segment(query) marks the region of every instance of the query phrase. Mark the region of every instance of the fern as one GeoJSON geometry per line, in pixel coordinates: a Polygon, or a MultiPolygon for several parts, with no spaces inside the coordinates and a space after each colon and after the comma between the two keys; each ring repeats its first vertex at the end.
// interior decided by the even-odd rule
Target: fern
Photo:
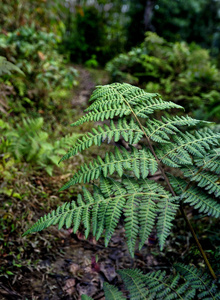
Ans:
{"type": "MultiPolygon", "coordinates": [[[[218,289],[217,284],[213,282],[210,276],[204,273],[202,269],[198,269],[193,266],[189,266],[181,264],[176,264],[175,266],[174,274],[167,275],[165,271],[160,270],[145,274],[141,270],[137,269],[130,270],[130,269],[119,270],[118,272],[122,279],[129,294],[129,299],[134,300],[152,299],[165,300],[177,299],[188,300],[198,299],[205,300],[216,300],[220,299],[220,292],[218,289]]],[[[116,299],[118,300],[125,299],[122,293],[115,287],[105,283],[104,285],[105,299],[108,300],[116,299]]]]}
{"type": "Polygon", "coordinates": [[[210,172],[204,171],[205,170],[199,171],[201,170],[195,167],[186,167],[188,168],[184,168],[180,169],[182,170],[185,177],[189,177],[190,179],[190,181],[195,181],[199,187],[203,187],[206,191],[207,189],[208,194],[212,194],[213,193],[217,198],[220,194],[220,182],[218,182],[219,178],[218,176],[210,172]]]}
{"type": "MultiPolygon", "coordinates": [[[[158,94],[151,94],[131,85],[116,83],[97,88],[93,93],[90,100],[94,101],[87,110],[87,114],[73,124],[75,126],[90,121],[106,121],[102,126],[94,127],[90,132],[79,138],[68,152],[63,156],[62,161],[94,145],[100,146],[104,141],[111,142],[117,142],[121,139],[128,143],[128,147],[115,147],[114,152],[107,152],[103,158],[99,156],[92,162],[82,165],[69,181],[60,189],[63,190],[75,184],[93,182],[93,193],[83,187],[83,193],[70,203],[66,203],[52,212],[40,218],[25,234],[40,231],[52,225],[58,224],[58,228],[67,227],[73,227],[73,232],[77,231],[81,223],[84,225],[86,238],[91,230],[97,240],[103,233],[106,247],[121,217],[123,216],[128,249],[133,257],[137,243],[141,249],[155,226],[159,244],[161,251],[172,229],[172,224],[178,208],[183,212],[183,204],[189,204],[203,214],[207,214],[217,218],[220,216],[219,195],[220,154],[219,150],[220,134],[210,128],[196,129],[200,122],[187,116],[179,116],[169,117],[167,112],[160,118],[156,118],[158,110],[163,111],[169,109],[181,109],[182,107],[171,102],[164,102],[158,94]],[[179,177],[166,174],[167,165],[171,173],[177,167],[179,177]],[[155,172],[159,172],[164,182],[154,180],[155,172]]],[[[144,275],[138,271],[122,271],[122,275],[126,280],[132,299],[153,299],[159,294],[161,299],[194,299],[195,289],[190,290],[187,284],[179,285],[180,275],[167,278],[164,273],[158,272],[144,275]],[[150,288],[146,290],[146,283],[150,288]]],[[[110,298],[115,294],[117,299],[123,296],[113,288],[107,285],[104,289],[110,298]]],[[[204,258],[206,255],[201,251],[204,258]]]]}
{"type": "Polygon", "coordinates": [[[105,282],[104,285],[104,290],[106,299],[111,300],[122,300],[126,299],[123,295],[121,291],[119,291],[116,287],[109,284],[105,282]]]}
{"type": "Polygon", "coordinates": [[[103,127],[99,126],[96,128],[98,129],[92,128],[92,133],[85,134],[82,138],[75,143],[75,144],[61,160],[62,161],[70,157],[75,155],[79,152],[81,152],[86,149],[94,145],[100,146],[106,139],[110,143],[111,141],[118,142],[121,136],[125,139],[124,140],[130,144],[135,144],[139,142],[143,136],[143,133],[133,120],[132,118],[129,124],[126,119],[123,118],[118,120],[117,127],[111,119],[110,126],[106,125],[105,123],[103,127]]]}
{"type": "Polygon", "coordinates": [[[192,288],[200,290],[199,291],[198,298],[201,299],[220,299],[220,292],[216,284],[215,284],[207,273],[203,273],[203,271],[198,269],[193,266],[189,267],[182,264],[176,264],[175,267],[180,273],[182,275],[187,279],[187,281],[192,288]]]}
{"type": "Polygon", "coordinates": [[[102,177],[100,187],[95,186],[93,195],[85,188],[83,188],[83,196],[79,194],[76,202],[66,203],[51,213],[43,217],[26,232],[26,234],[33,232],[39,231],[52,225],[58,224],[60,230],[65,224],[68,229],[74,223],[73,231],[77,231],[81,222],[84,224],[86,238],[92,226],[94,236],[98,239],[105,229],[105,244],[107,245],[115,229],[122,214],[125,216],[125,227],[129,250],[133,256],[136,240],[140,232],[141,244],[142,246],[151,233],[158,213],[158,230],[159,242],[162,249],[167,236],[171,227],[171,222],[174,218],[178,205],[169,193],[161,186],[150,180],[137,181],[132,178],[126,177],[122,178],[121,183],[112,179],[102,177]],[[110,191],[106,192],[107,188],[110,191]]]}
{"type": "Polygon", "coordinates": [[[21,74],[24,75],[24,73],[15,65],[8,61],[7,60],[5,57],[0,56],[0,76],[4,75],[2,74],[7,74],[11,75],[11,71],[16,71],[21,74]]]}
{"type": "Polygon", "coordinates": [[[60,189],[63,190],[75,184],[83,182],[85,183],[95,179],[99,178],[102,173],[105,178],[108,174],[112,175],[116,171],[121,178],[124,170],[132,170],[137,178],[145,178],[148,176],[149,172],[153,175],[157,170],[158,166],[157,162],[150,151],[144,148],[142,150],[138,150],[134,147],[131,146],[131,154],[125,148],[121,147],[121,153],[117,147],[115,149],[115,154],[111,153],[106,153],[104,160],[98,156],[98,158],[88,165],[84,164],[71,180],[60,189]]]}
{"type": "MultiPolygon", "coordinates": [[[[126,84],[113,84],[96,88],[90,100],[94,101],[88,109],[88,113],[73,125],[81,124],[86,121],[97,121],[117,117],[117,121],[111,120],[109,125],[105,124],[97,128],[93,128],[91,132],[78,139],[75,144],[62,159],[66,159],[94,145],[100,145],[104,140],[118,142],[121,137],[130,144],[129,149],[122,147],[116,147],[114,152],[106,153],[104,158],[99,157],[91,163],[82,165],[69,182],[64,185],[61,190],[82,182],[85,183],[101,179],[100,185],[96,186],[92,195],[84,188],[83,197],[79,195],[77,201],[67,204],[41,219],[27,231],[27,233],[38,231],[58,223],[60,229],[65,223],[68,228],[73,224],[75,232],[82,221],[87,237],[91,228],[97,239],[104,231],[105,237],[105,244],[107,245],[117,225],[121,215],[125,215],[125,227],[128,246],[131,253],[133,255],[137,240],[140,239],[140,250],[156,223],[160,248],[163,249],[166,240],[171,230],[173,220],[181,200],[198,208],[200,212],[219,217],[219,206],[214,198],[219,196],[219,188],[218,175],[211,172],[219,170],[211,163],[218,152],[216,147],[219,143],[220,134],[209,129],[204,129],[182,132],[180,128],[198,125],[200,121],[187,117],[163,117],[159,120],[148,117],[157,109],[163,110],[169,108],[182,108],[175,104],[161,100],[158,94],[149,94],[139,88],[126,84]],[[166,190],[159,184],[146,178],[150,175],[154,175],[157,170],[161,169],[160,162],[172,167],[177,167],[181,169],[186,179],[176,197],[166,190]],[[144,140],[147,139],[147,144],[138,149],[132,145],[144,140]],[[122,179],[117,181],[106,177],[115,174],[122,179]],[[153,145],[149,144],[150,139],[157,144],[156,151],[152,150],[153,145]],[[126,170],[131,176],[132,172],[135,177],[124,177],[126,170]],[[146,120],[146,124],[142,125],[139,115],[146,120]],[[189,186],[188,177],[196,186],[189,186]],[[206,170],[199,171],[203,162],[206,170]],[[128,115],[133,115],[130,120],[126,119],[128,115]]],[[[171,179],[171,185],[176,188],[171,179]]]]}

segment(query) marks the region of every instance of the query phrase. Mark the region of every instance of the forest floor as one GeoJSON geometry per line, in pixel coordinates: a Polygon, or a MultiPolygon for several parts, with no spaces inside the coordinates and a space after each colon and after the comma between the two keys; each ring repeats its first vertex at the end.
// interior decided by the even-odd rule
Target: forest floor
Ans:
{"type": "MultiPolygon", "coordinates": [[[[45,173],[39,172],[30,172],[28,176],[24,179],[20,170],[16,179],[16,184],[22,187],[23,193],[27,193],[28,197],[24,197],[22,201],[17,198],[1,194],[0,199],[4,205],[4,209],[0,211],[2,232],[0,241],[1,253],[0,261],[1,271],[4,275],[0,277],[0,299],[30,299],[34,300],[61,299],[81,299],[82,293],[97,299],[104,299],[102,288],[104,280],[123,288],[122,282],[116,272],[122,268],[139,268],[145,271],[162,269],[169,271],[173,261],[186,259],[186,254],[195,250],[190,244],[190,235],[184,230],[185,226],[180,215],[176,221],[180,231],[172,233],[163,253],[159,251],[157,240],[153,233],[141,251],[136,250],[134,259],[131,258],[126,247],[124,230],[121,223],[110,242],[108,248],[105,248],[103,238],[97,241],[90,236],[87,241],[80,231],[75,234],[70,230],[63,229],[59,231],[55,225],[40,233],[22,237],[22,233],[28,228],[27,221],[31,224],[43,215],[43,211],[49,212],[61,203],[72,200],[79,191],[81,187],[60,194],[58,190],[67,180],[70,175],[70,170],[83,161],[83,157],[79,156],[66,167],[67,173],[63,174],[58,171],[54,176],[50,177],[45,173]]],[[[75,118],[83,114],[83,110],[88,106],[88,100],[95,85],[108,83],[108,77],[104,71],[89,71],[77,65],[81,78],[78,86],[74,91],[73,97],[70,99],[72,108],[75,113],[75,118]]],[[[90,152],[85,151],[85,156],[93,158],[92,150],[95,154],[94,147],[90,152]]],[[[89,128],[80,127],[78,131],[85,131],[89,128]]],[[[209,221],[204,218],[204,222],[210,227],[209,221]]],[[[203,233],[204,240],[207,233],[203,233]]],[[[192,211],[188,211],[189,217],[192,211]]]]}

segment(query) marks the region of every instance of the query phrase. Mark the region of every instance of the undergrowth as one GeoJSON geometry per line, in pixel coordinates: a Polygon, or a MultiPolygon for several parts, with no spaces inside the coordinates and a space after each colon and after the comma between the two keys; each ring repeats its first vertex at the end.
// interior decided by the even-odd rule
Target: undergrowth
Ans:
{"type": "Polygon", "coordinates": [[[160,37],[155,33],[147,32],[144,42],[138,47],[134,48],[126,54],[122,53],[109,62],[106,67],[110,73],[113,81],[135,84],[143,88],[148,92],[159,92],[165,100],[173,99],[178,104],[183,105],[187,112],[190,112],[194,117],[199,118],[212,120],[214,119],[218,120],[220,115],[219,101],[220,95],[220,91],[219,70],[210,55],[208,50],[202,48],[195,44],[188,44],[185,42],[179,42],[171,43],[160,37]]]}

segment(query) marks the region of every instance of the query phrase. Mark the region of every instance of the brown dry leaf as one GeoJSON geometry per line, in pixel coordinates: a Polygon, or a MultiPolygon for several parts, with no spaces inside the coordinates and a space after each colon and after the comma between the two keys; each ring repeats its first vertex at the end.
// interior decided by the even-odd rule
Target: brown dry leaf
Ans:
{"type": "Polygon", "coordinates": [[[71,278],[73,279],[70,279],[66,280],[66,283],[63,289],[65,293],[69,295],[70,296],[74,294],[76,289],[75,288],[75,279],[71,278]]]}
{"type": "Polygon", "coordinates": [[[100,269],[104,274],[108,281],[111,282],[117,275],[115,271],[115,267],[111,264],[105,263],[101,263],[100,265],[100,269]]]}
{"type": "Polygon", "coordinates": [[[80,267],[78,264],[74,263],[72,263],[69,268],[70,273],[73,273],[71,274],[76,275],[77,272],[79,271],[80,267]]]}
{"type": "Polygon", "coordinates": [[[78,291],[80,296],[79,299],[81,299],[81,295],[85,294],[90,297],[92,297],[98,290],[98,288],[93,284],[89,284],[85,285],[87,284],[78,283],[77,286],[77,291],[78,291]]]}

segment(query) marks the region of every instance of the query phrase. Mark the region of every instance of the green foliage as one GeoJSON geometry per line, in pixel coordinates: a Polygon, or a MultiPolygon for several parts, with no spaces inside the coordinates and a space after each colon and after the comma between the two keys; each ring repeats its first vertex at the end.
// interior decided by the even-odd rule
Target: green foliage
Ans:
{"type": "Polygon", "coordinates": [[[72,21],[71,27],[64,37],[64,47],[70,51],[72,60],[79,62],[84,62],[91,58],[93,54],[94,55],[99,55],[100,51],[103,46],[105,42],[105,38],[106,34],[105,29],[105,21],[103,17],[96,8],[92,6],[84,7],[80,7],[80,6],[76,8],[77,10],[75,17],[72,21]]]}
{"type": "Polygon", "coordinates": [[[20,68],[26,76],[25,77],[5,77],[1,80],[9,85],[14,87],[15,95],[13,95],[13,103],[10,103],[11,107],[19,112],[22,106],[26,108],[35,107],[35,109],[41,109],[49,106],[48,103],[55,98],[54,94],[65,88],[66,89],[71,89],[76,83],[77,71],[72,67],[66,67],[64,57],[58,53],[58,40],[55,34],[37,30],[33,25],[29,27],[24,26],[12,32],[7,33],[7,35],[0,34],[0,40],[1,44],[0,49],[0,54],[6,57],[11,61],[16,63],[16,66],[20,68]],[[17,106],[13,105],[15,101],[19,104],[17,106]]]}
{"type": "Polygon", "coordinates": [[[94,300],[92,298],[86,295],[82,295],[81,299],[84,300],[94,300]]]}
{"type": "MultiPolygon", "coordinates": [[[[51,225],[58,224],[60,228],[66,225],[67,229],[73,225],[74,233],[78,230],[80,223],[84,224],[86,238],[91,228],[97,240],[104,233],[106,247],[121,217],[124,214],[126,236],[129,250],[133,257],[136,243],[139,239],[140,250],[156,225],[159,244],[162,251],[172,227],[172,222],[175,218],[176,212],[182,200],[193,205],[203,213],[207,213],[215,217],[219,217],[219,204],[217,199],[219,195],[219,182],[216,175],[211,175],[212,171],[203,171],[207,166],[203,165],[196,171],[196,175],[188,179],[188,173],[183,170],[192,170],[201,160],[211,156],[219,144],[220,134],[208,129],[185,131],[186,126],[195,126],[200,122],[189,117],[162,117],[158,120],[151,116],[155,111],[181,107],[171,102],[164,102],[158,94],[149,94],[138,88],[127,84],[113,84],[97,88],[91,96],[93,102],[87,110],[87,114],[72,125],[78,125],[88,121],[102,121],[117,117],[117,121],[110,121],[110,125],[100,126],[76,141],[75,145],[62,159],[66,159],[94,145],[100,146],[104,140],[118,142],[120,137],[129,143],[129,147],[116,147],[114,152],[106,153],[104,158],[99,157],[91,163],[82,165],[79,171],[75,173],[71,180],[63,186],[62,190],[74,184],[91,182],[100,179],[100,185],[94,185],[93,194],[83,187],[83,195],[78,195],[77,201],[66,203],[55,211],[43,217],[25,233],[26,234],[44,229],[51,225]],[[170,189],[147,178],[150,173],[152,177],[156,171],[162,169],[161,162],[169,167],[180,169],[185,177],[184,182],[186,188],[178,189],[176,197],[170,189]],[[188,196],[192,188],[195,193],[196,201],[188,196]],[[146,146],[136,147],[131,145],[145,141],[146,146]],[[115,173],[121,179],[117,180],[107,177],[115,173]],[[209,194],[213,193],[211,202],[209,194]],[[204,182],[204,174],[207,175],[204,182]]],[[[178,178],[170,179],[171,184],[176,190],[178,178]]]]}
{"type": "Polygon", "coordinates": [[[113,81],[126,82],[133,84],[138,84],[146,89],[147,92],[160,92],[163,96],[165,100],[172,99],[179,104],[183,104],[187,111],[191,111],[197,109],[193,114],[204,118],[204,112],[206,118],[219,117],[220,79],[220,74],[215,64],[212,62],[208,51],[199,47],[194,44],[189,45],[184,42],[169,43],[165,40],[154,33],[148,32],[145,40],[140,47],[133,49],[126,54],[121,54],[107,64],[107,69],[111,74],[113,81]]]}
{"type": "MultiPolygon", "coordinates": [[[[48,174],[52,175],[54,165],[58,165],[60,159],[60,155],[63,155],[65,152],[63,148],[67,148],[81,135],[77,134],[70,136],[65,137],[57,141],[52,144],[48,142],[49,136],[43,129],[44,122],[43,118],[38,118],[36,119],[23,119],[22,125],[17,124],[16,129],[14,129],[7,125],[4,131],[3,128],[3,134],[2,141],[0,145],[0,149],[2,153],[9,153],[14,156],[17,161],[26,161],[32,165],[45,170],[48,174]]],[[[3,167],[8,169],[7,164],[3,162],[3,167]]]]}
{"type": "Polygon", "coordinates": [[[218,53],[219,51],[219,47],[220,37],[217,29],[219,25],[220,21],[218,12],[220,7],[219,1],[211,0],[210,1],[204,0],[180,1],[158,0],[155,6],[152,22],[153,27],[156,28],[157,33],[170,41],[183,40],[189,42],[195,42],[206,48],[212,48],[213,54],[218,53]]]}
{"type": "Polygon", "coordinates": [[[106,299],[111,300],[122,300],[127,299],[123,296],[122,292],[118,291],[118,289],[116,287],[109,284],[105,282],[103,287],[104,289],[106,299]]]}
{"type": "Polygon", "coordinates": [[[122,51],[126,38],[124,25],[127,20],[127,16],[122,11],[123,3],[117,0],[113,1],[96,1],[95,5],[86,1],[78,3],[67,3],[68,9],[69,10],[67,14],[65,23],[66,29],[63,35],[63,42],[61,46],[63,53],[68,52],[72,61],[76,62],[85,63],[88,67],[93,65],[97,68],[97,63],[103,65],[113,57],[122,51]]]}
{"type": "MultiPolygon", "coordinates": [[[[165,300],[174,299],[216,299],[214,300],[220,299],[220,293],[217,286],[207,274],[203,273],[201,269],[198,269],[193,266],[188,266],[181,264],[176,264],[175,267],[176,270],[174,275],[167,275],[165,271],[156,271],[145,274],[141,271],[137,269],[131,270],[127,269],[121,270],[118,272],[122,279],[129,294],[129,299],[133,300],[152,299],[167,299],[165,300]]],[[[105,283],[104,289],[106,300],[118,299],[116,300],[126,299],[121,292],[118,291],[115,287],[105,283]]]]}
{"type": "Polygon", "coordinates": [[[63,25],[61,21],[61,17],[64,7],[59,0],[49,0],[45,1],[37,0],[33,1],[23,0],[22,3],[18,0],[11,0],[9,3],[7,0],[3,0],[0,4],[0,25],[4,32],[13,31],[18,28],[24,25],[30,26],[34,24],[37,28],[50,30],[56,32],[58,35],[63,25]]]}
{"type": "MultiPolygon", "coordinates": [[[[211,299],[215,300],[220,299],[220,292],[217,283],[213,282],[210,276],[202,271],[202,269],[198,269],[193,266],[189,266],[179,263],[174,265],[173,273],[167,275],[165,271],[156,271],[145,274],[139,269],[126,269],[118,271],[118,272],[122,279],[126,289],[129,293],[129,297],[127,298],[114,286],[104,282],[105,300],[118,300],[129,299],[133,300],[152,299],[159,299],[163,300],[176,299],[185,299],[189,300],[198,299],[211,299]]],[[[83,295],[84,299],[91,299],[85,295],[83,295]]]]}
{"type": "Polygon", "coordinates": [[[24,74],[17,66],[13,64],[8,61],[7,61],[5,57],[0,56],[0,77],[3,74],[7,74],[11,75],[11,71],[16,71],[22,74],[24,74]]]}

